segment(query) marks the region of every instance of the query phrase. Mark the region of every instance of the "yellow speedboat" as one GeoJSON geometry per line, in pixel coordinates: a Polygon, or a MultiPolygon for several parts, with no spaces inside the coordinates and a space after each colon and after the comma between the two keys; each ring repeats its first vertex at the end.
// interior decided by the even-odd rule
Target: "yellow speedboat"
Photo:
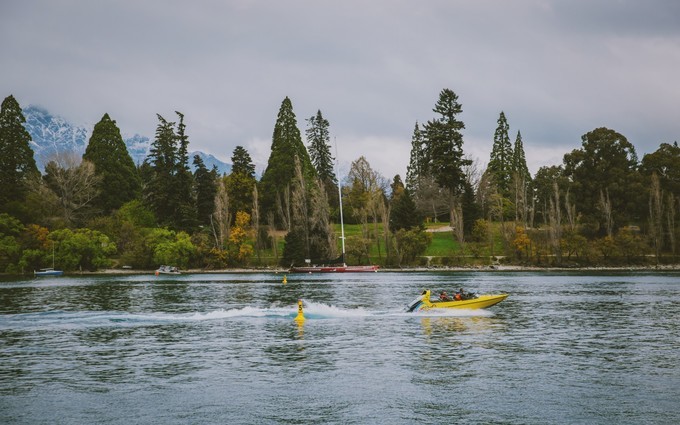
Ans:
{"type": "Polygon", "coordinates": [[[459,300],[441,301],[438,300],[434,301],[430,299],[431,293],[429,289],[428,289],[423,292],[422,297],[419,297],[407,305],[407,312],[424,311],[432,309],[446,308],[465,309],[478,309],[490,307],[502,301],[509,296],[507,294],[499,294],[497,295],[487,294],[476,296],[466,299],[459,300]]]}

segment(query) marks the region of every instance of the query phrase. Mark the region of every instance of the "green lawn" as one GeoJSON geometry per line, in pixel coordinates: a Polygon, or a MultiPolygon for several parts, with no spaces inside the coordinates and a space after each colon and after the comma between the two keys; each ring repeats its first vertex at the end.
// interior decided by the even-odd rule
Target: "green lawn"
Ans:
{"type": "MultiPolygon", "coordinates": [[[[440,264],[442,261],[447,264],[460,264],[461,262],[487,264],[491,253],[488,243],[466,243],[465,252],[461,252],[460,245],[451,231],[431,232],[432,240],[422,257],[440,258],[431,260],[435,264],[440,264]]],[[[378,235],[380,239],[380,250],[375,242],[371,245],[370,254],[371,262],[375,264],[385,264],[385,248],[382,234],[383,224],[378,223],[378,235]]],[[[362,236],[362,224],[345,224],[345,237],[362,236]]],[[[503,250],[501,238],[498,234],[499,229],[497,224],[491,226],[497,236],[494,239],[494,247],[493,254],[502,255],[503,250]]],[[[261,253],[261,265],[277,265],[272,249],[261,253]]],[[[341,252],[341,230],[340,225],[336,223],[335,228],[338,252],[341,252]]],[[[282,256],[284,245],[284,237],[277,238],[278,256],[282,256]]],[[[448,223],[428,223],[425,228],[435,228],[448,226],[448,223]]],[[[373,224],[369,224],[367,228],[369,235],[373,237],[374,229],[373,224]]],[[[254,256],[252,264],[257,266],[257,257],[254,256]]]]}

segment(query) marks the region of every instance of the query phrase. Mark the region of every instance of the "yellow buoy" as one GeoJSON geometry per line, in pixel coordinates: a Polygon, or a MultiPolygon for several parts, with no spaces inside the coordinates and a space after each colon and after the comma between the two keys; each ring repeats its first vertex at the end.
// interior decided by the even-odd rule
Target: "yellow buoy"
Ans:
{"type": "Polygon", "coordinates": [[[284,275],[283,280],[283,281],[284,286],[287,282],[287,277],[288,276],[284,275]]]}
{"type": "Polygon", "coordinates": [[[305,321],[305,318],[303,312],[303,307],[302,300],[298,300],[298,313],[295,319],[293,320],[295,321],[299,324],[305,321]]]}

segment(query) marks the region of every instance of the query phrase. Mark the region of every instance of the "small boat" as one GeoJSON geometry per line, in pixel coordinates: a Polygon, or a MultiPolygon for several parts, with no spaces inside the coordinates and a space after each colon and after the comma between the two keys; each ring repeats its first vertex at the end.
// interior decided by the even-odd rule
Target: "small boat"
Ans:
{"type": "Polygon", "coordinates": [[[34,274],[36,277],[43,276],[59,276],[63,275],[63,271],[54,269],[55,265],[55,244],[53,241],[53,248],[52,263],[53,263],[51,268],[43,268],[36,271],[34,269],[34,274]]]}
{"type": "Polygon", "coordinates": [[[155,271],[155,275],[157,276],[161,274],[168,275],[180,275],[181,273],[177,267],[173,266],[162,265],[155,271]]]}
{"type": "Polygon", "coordinates": [[[63,275],[63,271],[59,270],[56,270],[52,268],[44,268],[33,272],[35,276],[59,276],[63,275]]]}
{"type": "Polygon", "coordinates": [[[434,301],[430,299],[430,290],[428,289],[423,292],[421,296],[417,298],[408,304],[406,310],[408,312],[423,311],[442,308],[453,309],[480,309],[490,307],[502,301],[509,296],[506,294],[486,294],[477,296],[475,295],[471,296],[466,299],[442,301],[436,300],[434,301]]]}
{"type": "Polygon", "coordinates": [[[379,266],[375,265],[367,265],[363,266],[357,265],[348,265],[344,264],[333,265],[311,266],[306,266],[290,267],[290,273],[332,273],[355,272],[378,272],[379,266]]]}
{"type": "Polygon", "coordinates": [[[339,258],[333,260],[323,261],[319,261],[324,265],[311,265],[311,260],[305,260],[308,265],[302,266],[292,266],[289,270],[290,273],[334,273],[357,272],[361,273],[368,272],[377,272],[380,266],[376,265],[347,265],[345,262],[345,239],[341,185],[338,184],[339,205],[340,209],[341,238],[341,254],[339,258]]]}

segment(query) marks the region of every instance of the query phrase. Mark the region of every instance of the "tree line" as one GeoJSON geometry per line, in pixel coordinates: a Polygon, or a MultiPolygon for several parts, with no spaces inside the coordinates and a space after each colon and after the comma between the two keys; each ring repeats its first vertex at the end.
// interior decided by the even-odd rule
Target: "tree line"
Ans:
{"type": "Polygon", "coordinates": [[[454,249],[446,256],[464,258],[493,256],[527,264],[558,265],[618,262],[676,261],[677,217],[680,206],[680,149],[677,144],[662,143],[658,150],[638,160],[634,147],[623,135],[603,127],[583,134],[581,147],[565,155],[562,165],[540,168],[533,177],[528,170],[520,131],[511,143],[508,118],[500,111],[488,165],[483,169],[463,151],[462,105],[454,91],[443,88],[433,108],[434,117],[423,124],[415,123],[405,181],[398,174],[389,180],[374,170],[363,156],[353,161],[342,186],[342,210],[330,142],[330,124],[320,111],[306,120],[305,143],[289,98],[283,100],[276,119],[267,167],[258,182],[251,156],[241,145],[232,150],[232,171],[226,176],[206,167],[200,157],[188,158],[189,137],[182,112],[171,121],[160,115],[147,160],[135,166],[114,120],[106,113],[95,126],[83,156],[62,152],[48,160],[43,174],[37,169],[22,110],[12,95],[3,100],[0,115],[0,272],[22,273],[55,263],[65,270],[87,270],[122,265],[149,270],[161,264],[210,269],[231,267],[285,265],[338,261],[340,242],[344,242],[352,262],[401,266],[419,264],[432,239],[425,222],[449,222],[454,249]],[[345,222],[358,225],[360,232],[340,241],[335,228],[342,212],[345,222]]]}

